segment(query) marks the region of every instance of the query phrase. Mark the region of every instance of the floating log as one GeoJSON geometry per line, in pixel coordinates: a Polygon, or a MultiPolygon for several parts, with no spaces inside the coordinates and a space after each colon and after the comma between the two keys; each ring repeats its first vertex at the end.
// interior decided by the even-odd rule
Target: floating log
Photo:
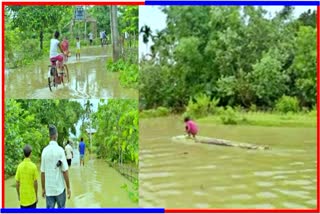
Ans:
{"type": "Polygon", "coordinates": [[[172,139],[175,141],[185,142],[188,143],[193,142],[198,143],[215,145],[232,147],[236,147],[245,149],[260,150],[266,150],[270,148],[267,146],[261,145],[257,145],[245,143],[238,142],[221,139],[212,138],[200,136],[197,136],[196,139],[193,139],[189,137],[185,136],[177,136],[172,139]]]}

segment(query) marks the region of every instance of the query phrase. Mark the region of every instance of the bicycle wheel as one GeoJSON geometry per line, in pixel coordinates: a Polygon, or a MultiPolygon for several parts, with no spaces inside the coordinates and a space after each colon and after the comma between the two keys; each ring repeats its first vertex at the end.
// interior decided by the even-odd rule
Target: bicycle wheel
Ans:
{"type": "Polygon", "coordinates": [[[50,91],[52,92],[51,83],[52,85],[51,78],[52,77],[48,77],[48,86],[50,91]]]}
{"type": "Polygon", "coordinates": [[[69,73],[67,65],[65,63],[64,68],[64,79],[67,81],[65,82],[69,82],[69,73]]]}
{"type": "Polygon", "coordinates": [[[52,75],[53,81],[53,86],[56,87],[57,87],[59,83],[57,81],[56,83],[56,78],[58,75],[58,73],[57,68],[54,68],[53,73],[53,77],[52,75]]]}
{"type": "Polygon", "coordinates": [[[48,77],[48,86],[51,92],[52,92],[52,88],[54,85],[54,75],[55,71],[54,73],[55,68],[53,67],[51,67],[50,70],[50,77],[48,77]]]}

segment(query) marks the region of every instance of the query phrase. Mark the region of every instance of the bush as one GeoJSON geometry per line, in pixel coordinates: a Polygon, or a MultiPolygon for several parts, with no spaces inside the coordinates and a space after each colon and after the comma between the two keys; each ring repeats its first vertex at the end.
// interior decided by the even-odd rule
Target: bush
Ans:
{"type": "Polygon", "coordinates": [[[112,59],[113,58],[109,58],[107,61],[107,65],[106,66],[108,71],[114,72],[118,72],[123,70],[127,67],[125,62],[121,59],[120,59],[116,62],[114,63],[112,59]]]}
{"type": "Polygon", "coordinates": [[[308,113],[309,116],[317,116],[317,109],[315,105],[312,109],[312,111],[311,109],[308,113]]]}
{"type": "Polygon", "coordinates": [[[275,110],[282,113],[294,112],[298,112],[299,110],[299,103],[297,98],[295,97],[286,96],[282,96],[281,98],[277,100],[275,107],[275,110]]]}
{"type": "Polygon", "coordinates": [[[218,113],[216,112],[218,111],[217,104],[219,103],[219,99],[214,99],[211,101],[209,96],[208,96],[204,94],[198,94],[194,99],[194,101],[192,98],[189,100],[186,113],[191,117],[194,118],[199,118],[207,116],[210,114],[218,113]]]}
{"type": "Polygon", "coordinates": [[[139,117],[142,118],[159,117],[164,117],[169,115],[171,111],[169,111],[171,110],[165,107],[158,107],[157,109],[153,109],[145,110],[141,112],[140,111],[139,117]]]}
{"type": "Polygon", "coordinates": [[[249,108],[249,111],[252,112],[256,112],[257,110],[257,106],[255,104],[251,104],[249,108]]]}
{"type": "Polygon", "coordinates": [[[231,108],[233,107],[228,106],[227,108],[220,117],[221,120],[223,124],[229,124],[234,125],[238,123],[238,118],[236,112],[231,108]]]}
{"type": "Polygon", "coordinates": [[[138,67],[136,64],[132,64],[130,65],[126,64],[126,66],[122,71],[121,69],[120,76],[120,82],[122,86],[127,87],[133,88],[137,88],[138,84],[138,67]]]}

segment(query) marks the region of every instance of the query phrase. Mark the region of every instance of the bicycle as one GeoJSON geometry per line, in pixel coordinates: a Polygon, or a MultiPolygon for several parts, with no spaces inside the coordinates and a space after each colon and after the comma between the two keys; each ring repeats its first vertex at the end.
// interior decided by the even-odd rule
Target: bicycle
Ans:
{"type": "Polygon", "coordinates": [[[50,68],[48,78],[48,86],[51,92],[53,87],[58,87],[58,85],[62,83],[64,86],[65,80],[68,82],[69,82],[69,75],[68,68],[66,64],[63,64],[62,68],[62,72],[60,72],[58,73],[56,62],[57,62],[57,59],[52,59],[54,60],[49,60],[51,61],[51,65],[49,65],[50,68]]]}

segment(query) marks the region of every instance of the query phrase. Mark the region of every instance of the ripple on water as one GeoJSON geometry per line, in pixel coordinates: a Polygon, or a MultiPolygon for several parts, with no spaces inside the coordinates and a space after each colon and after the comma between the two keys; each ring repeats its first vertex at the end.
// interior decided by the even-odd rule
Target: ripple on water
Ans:
{"type": "Polygon", "coordinates": [[[300,171],[294,170],[286,170],[270,171],[262,171],[254,172],[254,174],[255,176],[266,177],[278,175],[291,174],[295,174],[303,172],[309,172],[309,169],[305,169],[303,170],[298,170],[300,171]]]}
{"type": "Polygon", "coordinates": [[[317,202],[317,200],[316,199],[312,199],[307,201],[306,202],[306,203],[312,205],[312,206],[316,206],[317,202]]]}
{"type": "Polygon", "coordinates": [[[272,209],[270,208],[275,208],[275,206],[271,204],[267,203],[263,203],[265,204],[257,204],[249,206],[251,208],[267,208],[272,209]]]}
{"type": "Polygon", "coordinates": [[[293,196],[299,198],[306,199],[310,199],[310,197],[309,193],[310,192],[302,191],[286,190],[274,188],[273,190],[281,193],[288,196],[293,196]]]}
{"type": "Polygon", "coordinates": [[[193,205],[195,206],[193,207],[200,208],[209,208],[209,204],[205,203],[197,203],[193,205]]]}
{"type": "Polygon", "coordinates": [[[206,166],[198,166],[194,168],[196,169],[214,169],[218,166],[214,165],[208,165],[206,166]]]}
{"type": "Polygon", "coordinates": [[[251,196],[247,194],[237,194],[239,195],[235,195],[231,196],[232,199],[239,200],[247,200],[252,199],[252,196],[251,196]]]}
{"type": "Polygon", "coordinates": [[[173,173],[167,172],[158,172],[156,173],[148,173],[140,174],[139,177],[141,179],[147,179],[158,178],[169,177],[173,175],[173,173]]]}
{"type": "Polygon", "coordinates": [[[168,196],[173,196],[182,195],[182,192],[177,190],[161,190],[163,191],[158,191],[156,194],[159,196],[167,197],[168,196]]]}
{"type": "Polygon", "coordinates": [[[300,165],[304,165],[304,162],[293,162],[291,163],[290,164],[290,165],[295,166],[300,165]]]}
{"type": "Polygon", "coordinates": [[[270,192],[259,192],[261,193],[257,193],[256,196],[262,198],[275,198],[279,197],[275,194],[270,192]]]}
{"type": "Polygon", "coordinates": [[[306,206],[299,204],[291,202],[284,202],[282,203],[283,207],[288,208],[305,208],[306,206]]]}
{"type": "Polygon", "coordinates": [[[287,176],[279,175],[271,177],[276,180],[283,180],[287,178],[287,176]]]}
{"type": "Polygon", "coordinates": [[[259,186],[264,187],[270,187],[275,185],[273,184],[275,183],[271,182],[260,181],[256,183],[258,187],[259,186]]]}
{"type": "Polygon", "coordinates": [[[243,178],[245,176],[241,175],[235,174],[230,176],[232,177],[230,178],[235,178],[235,179],[239,178],[243,178]]]}
{"type": "Polygon", "coordinates": [[[316,190],[316,185],[314,184],[314,185],[307,186],[303,186],[300,188],[307,190],[316,190]]]}
{"type": "Polygon", "coordinates": [[[203,196],[208,194],[202,191],[193,191],[193,194],[199,196],[203,196]]]}
{"type": "Polygon", "coordinates": [[[219,186],[217,187],[212,188],[217,191],[223,191],[229,188],[230,187],[219,186]]]}
{"type": "Polygon", "coordinates": [[[232,157],[225,155],[224,155],[222,156],[220,156],[219,159],[228,159],[232,157]]]}
{"type": "Polygon", "coordinates": [[[284,181],[283,184],[288,185],[311,185],[312,183],[312,181],[308,180],[291,180],[293,181],[288,180],[286,181],[284,181]]]}
{"type": "Polygon", "coordinates": [[[238,184],[240,185],[237,185],[233,188],[240,189],[244,189],[249,187],[245,184],[238,184]]]}

